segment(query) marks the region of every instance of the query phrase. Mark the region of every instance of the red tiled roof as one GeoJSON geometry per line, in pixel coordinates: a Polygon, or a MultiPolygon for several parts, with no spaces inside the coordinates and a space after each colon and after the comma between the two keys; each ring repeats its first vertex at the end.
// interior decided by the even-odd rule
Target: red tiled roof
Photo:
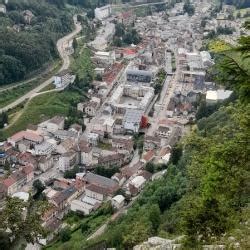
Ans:
{"type": "Polygon", "coordinates": [[[128,55],[132,55],[136,54],[136,51],[132,49],[126,48],[124,48],[122,52],[124,54],[128,55]]]}
{"type": "Polygon", "coordinates": [[[4,184],[2,185],[4,185],[8,188],[13,185],[16,181],[16,180],[11,177],[6,178],[8,179],[4,179],[2,183],[4,184]]]}
{"type": "Polygon", "coordinates": [[[153,158],[155,155],[155,154],[153,150],[148,151],[145,155],[144,153],[143,160],[146,160],[144,161],[148,162],[153,159],[153,158]]]}
{"type": "Polygon", "coordinates": [[[104,80],[107,84],[111,85],[118,74],[122,69],[124,65],[120,63],[114,63],[110,69],[103,75],[103,82],[104,80]]]}
{"type": "Polygon", "coordinates": [[[41,142],[43,141],[43,137],[39,135],[36,133],[29,131],[21,131],[8,138],[12,141],[17,142],[24,139],[36,142],[41,142]]]}
{"type": "Polygon", "coordinates": [[[33,172],[34,169],[32,165],[30,164],[26,165],[22,168],[22,170],[26,175],[28,175],[33,172]]]}

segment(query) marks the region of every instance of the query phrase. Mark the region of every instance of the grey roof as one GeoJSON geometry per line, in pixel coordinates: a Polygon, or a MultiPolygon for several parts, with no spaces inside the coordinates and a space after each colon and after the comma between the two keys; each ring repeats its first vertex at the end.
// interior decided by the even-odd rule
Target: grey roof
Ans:
{"type": "Polygon", "coordinates": [[[124,121],[129,122],[140,123],[141,121],[141,117],[142,119],[143,112],[142,110],[128,109],[127,109],[124,117],[124,121]]]}
{"type": "Polygon", "coordinates": [[[148,76],[152,77],[152,72],[144,70],[137,70],[129,69],[125,72],[128,74],[135,75],[139,75],[148,76]]]}
{"type": "Polygon", "coordinates": [[[102,176],[91,173],[87,173],[84,178],[88,183],[93,184],[104,187],[105,188],[115,188],[117,187],[117,183],[113,180],[102,176]]]}

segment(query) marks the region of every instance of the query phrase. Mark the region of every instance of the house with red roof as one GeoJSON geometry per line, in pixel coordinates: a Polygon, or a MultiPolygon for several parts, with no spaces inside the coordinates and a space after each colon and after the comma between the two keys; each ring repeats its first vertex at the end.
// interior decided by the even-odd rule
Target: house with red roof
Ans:
{"type": "Polygon", "coordinates": [[[36,132],[30,131],[21,131],[8,138],[8,140],[7,141],[14,147],[18,148],[21,152],[25,151],[33,146],[42,142],[44,138],[36,132]]]}
{"type": "Polygon", "coordinates": [[[6,191],[7,195],[11,195],[15,193],[16,191],[17,193],[17,189],[16,180],[10,176],[9,177],[3,180],[2,183],[6,189],[7,193],[6,191]]]}

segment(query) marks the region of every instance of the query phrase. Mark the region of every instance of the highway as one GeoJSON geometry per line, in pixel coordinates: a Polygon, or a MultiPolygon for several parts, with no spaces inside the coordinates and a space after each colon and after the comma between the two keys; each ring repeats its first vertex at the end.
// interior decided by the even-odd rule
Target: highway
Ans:
{"type": "MultiPolygon", "coordinates": [[[[77,22],[76,16],[73,17],[74,21],[75,29],[69,34],[65,36],[57,41],[57,48],[60,56],[63,62],[63,63],[60,69],[59,69],[58,73],[64,70],[69,68],[70,64],[70,58],[67,51],[65,49],[70,41],[80,32],[82,28],[80,23],[77,22]]],[[[53,76],[38,86],[27,93],[10,104],[1,109],[0,108],[0,113],[6,111],[13,108],[22,103],[26,100],[30,100],[31,99],[40,91],[48,85],[53,82],[53,76]]]]}

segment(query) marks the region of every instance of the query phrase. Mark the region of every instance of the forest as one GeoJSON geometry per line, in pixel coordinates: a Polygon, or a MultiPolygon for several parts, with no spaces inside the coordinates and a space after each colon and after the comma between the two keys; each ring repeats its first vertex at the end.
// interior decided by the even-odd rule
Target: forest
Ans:
{"type": "Polygon", "coordinates": [[[0,13],[0,20],[0,85],[7,84],[21,80],[31,73],[37,70],[47,63],[58,57],[56,46],[57,39],[72,30],[73,26],[73,22],[70,12],[60,8],[56,5],[52,4],[53,1],[42,1],[30,0],[26,1],[22,0],[10,0],[6,6],[7,10],[6,14],[0,13]]]}

